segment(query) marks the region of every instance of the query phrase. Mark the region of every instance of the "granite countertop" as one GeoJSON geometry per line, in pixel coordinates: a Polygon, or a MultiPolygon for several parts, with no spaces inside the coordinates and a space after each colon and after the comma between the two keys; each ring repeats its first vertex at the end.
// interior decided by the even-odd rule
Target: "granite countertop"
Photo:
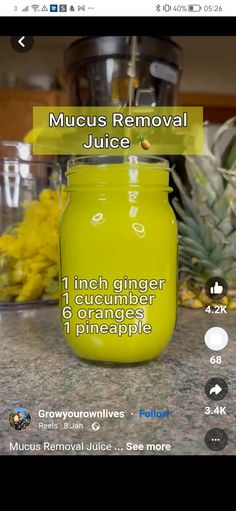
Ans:
{"type": "Polygon", "coordinates": [[[147,454],[152,455],[161,453],[146,450],[146,444],[170,444],[172,449],[161,454],[201,454],[205,455],[236,454],[235,387],[236,379],[235,364],[236,311],[230,311],[226,316],[210,315],[201,310],[179,309],[177,327],[172,340],[165,352],[157,359],[147,363],[128,365],[106,365],[79,360],[72,354],[61,333],[57,305],[32,309],[0,312],[0,327],[1,385],[2,392],[1,407],[0,454],[42,454],[46,455],[69,454],[105,454],[128,455],[147,454]],[[38,411],[75,410],[89,411],[102,409],[124,411],[124,417],[95,419],[88,418],[67,420],[38,417],[38,411]],[[212,365],[209,361],[213,353],[205,345],[203,340],[205,331],[213,325],[225,328],[229,335],[229,344],[222,352],[222,365],[212,365]],[[224,401],[211,401],[205,396],[204,387],[208,379],[217,376],[222,377],[228,382],[229,392],[224,401]],[[212,452],[205,446],[204,437],[207,431],[215,427],[226,429],[229,439],[227,447],[219,453],[212,452]],[[30,412],[32,420],[29,428],[17,432],[8,424],[8,416],[13,406],[24,406],[30,412]],[[154,409],[171,411],[171,417],[159,419],[138,417],[139,408],[147,410],[154,409]],[[219,405],[226,405],[227,416],[204,416],[204,408],[207,404],[213,409],[219,405]],[[51,444],[70,444],[67,451],[44,450],[44,442],[51,444]],[[105,452],[86,450],[91,441],[97,449],[105,445],[105,452]],[[24,445],[24,451],[10,450],[10,443],[24,445]],[[71,444],[80,444],[81,451],[71,451],[71,444]],[[133,444],[143,444],[144,450],[133,450],[133,444]],[[78,429],[64,428],[65,421],[71,426],[76,423],[78,429]],[[32,451],[25,450],[25,444],[33,445],[32,451]],[[127,442],[132,444],[132,451],[127,451],[127,442]],[[48,429],[49,424],[57,425],[57,429],[48,429]],[[98,421],[97,429],[93,430],[91,425],[98,421]],[[33,444],[39,444],[37,451],[33,444]]]}

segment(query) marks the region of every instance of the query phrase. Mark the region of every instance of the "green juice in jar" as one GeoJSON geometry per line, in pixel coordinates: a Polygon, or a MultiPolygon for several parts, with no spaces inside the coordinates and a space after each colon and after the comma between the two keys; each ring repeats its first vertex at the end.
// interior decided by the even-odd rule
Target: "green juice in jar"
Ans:
{"type": "Polygon", "coordinates": [[[138,362],[152,359],[161,353],[171,339],[176,320],[177,240],[177,227],[174,213],[168,201],[169,183],[169,170],[167,161],[154,157],[129,157],[124,161],[119,157],[103,157],[76,158],[70,161],[67,176],[68,200],[60,223],[60,247],[61,313],[62,327],[65,337],[75,354],[83,359],[125,363],[138,362]]]}

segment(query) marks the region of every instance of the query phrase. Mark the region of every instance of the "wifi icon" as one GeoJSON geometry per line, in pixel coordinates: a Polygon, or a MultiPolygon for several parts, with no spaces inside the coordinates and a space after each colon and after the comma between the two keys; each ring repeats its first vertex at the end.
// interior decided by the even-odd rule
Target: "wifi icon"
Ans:
{"type": "Polygon", "coordinates": [[[31,7],[34,11],[34,12],[38,11],[40,6],[35,4],[33,5],[31,5],[31,7]]]}

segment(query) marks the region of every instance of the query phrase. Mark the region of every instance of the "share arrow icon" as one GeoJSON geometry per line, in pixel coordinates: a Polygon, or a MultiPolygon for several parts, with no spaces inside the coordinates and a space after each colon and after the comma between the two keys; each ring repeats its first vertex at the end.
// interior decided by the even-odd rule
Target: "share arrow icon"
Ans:
{"type": "Polygon", "coordinates": [[[226,382],[223,378],[221,378],[215,377],[217,378],[213,378],[209,379],[205,386],[205,392],[208,398],[214,401],[218,401],[224,399],[226,396],[228,392],[228,386],[226,382]]]}
{"type": "Polygon", "coordinates": [[[218,395],[222,390],[222,388],[217,384],[213,387],[212,387],[209,393],[210,395],[214,393],[214,394],[218,395]]]}

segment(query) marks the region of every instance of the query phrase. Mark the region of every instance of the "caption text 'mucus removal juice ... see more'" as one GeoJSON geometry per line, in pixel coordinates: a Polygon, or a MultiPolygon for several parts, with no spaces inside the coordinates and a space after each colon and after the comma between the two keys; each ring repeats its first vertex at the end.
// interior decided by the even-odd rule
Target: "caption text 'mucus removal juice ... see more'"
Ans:
{"type": "Polygon", "coordinates": [[[67,173],[67,182],[68,200],[60,223],[60,285],[62,328],[66,338],[76,355],[85,359],[125,363],[142,361],[154,358],[163,350],[171,338],[176,323],[177,229],[175,216],[168,202],[169,182],[169,169],[167,161],[154,157],[123,157],[98,156],[70,160],[67,173]]]}

